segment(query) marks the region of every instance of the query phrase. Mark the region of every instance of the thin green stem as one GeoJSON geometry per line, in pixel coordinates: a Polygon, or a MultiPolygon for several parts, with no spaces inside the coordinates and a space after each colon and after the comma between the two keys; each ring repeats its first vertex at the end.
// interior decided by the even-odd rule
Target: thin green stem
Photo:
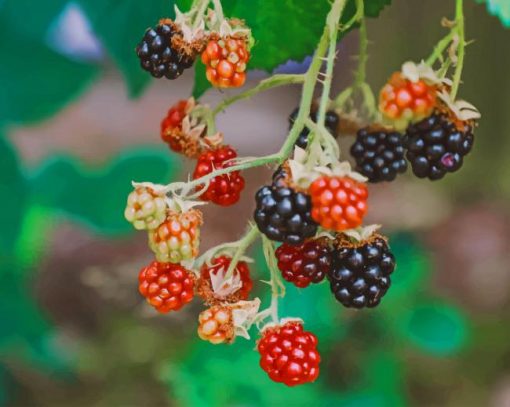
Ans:
{"type": "Polygon", "coordinates": [[[212,0],[214,5],[214,9],[216,13],[217,17],[219,21],[223,21],[224,19],[224,15],[222,5],[220,0],[212,0]]]}
{"type": "Polygon", "coordinates": [[[368,58],[368,40],[367,27],[365,18],[362,18],[360,22],[359,35],[359,46],[358,65],[355,76],[354,85],[355,87],[359,87],[366,82],[366,70],[368,58]]]}
{"type": "Polygon", "coordinates": [[[466,44],[465,37],[465,26],[463,6],[463,0],[456,0],[456,16],[455,23],[456,21],[455,32],[459,41],[457,53],[457,58],[456,65],[453,77],[453,81],[452,88],[450,93],[452,100],[455,100],[460,85],[462,74],[465,56],[465,48],[466,44]]]}
{"type": "Polygon", "coordinates": [[[271,303],[269,309],[272,320],[275,324],[279,322],[278,315],[278,298],[285,296],[285,287],[282,282],[280,273],[277,266],[277,260],[275,256],[275,250],[274,243],[265,236],[262,236],[263,250],[264,254],[270,273],[270,279],[269,283],[271,287],[271,303]]]}
{"type": "Polygon", "coordinates": [[[240,100],[252,97],[260,92],[276,87],[284,85],[296,84],[303,83],[305,78],[305,74],[277,74],[263,80],[256,86],[246,91],[240,93],[234,96],[224,100],[216,106],[212,112],[213,117],[234,103],[240,100]]]}
{"type": "Polygon", "coordinates": [[[236,250],[228,268],[225,276],[225,280],[229,279],[232,275],[240,259],[245,253],[247,249],[260,235],[260,233],[258,229],[255,225],[251,224],[247,232],[241,239],[237,241],[237,250],[236,250]]]}
{"type": "Polygon", "coordinates": [[[436,44],[432,53],[426,60],[426,64],[430,66],[431,66],[438,60],[442,58],[442,56],[443,52],[447,49],[452,40],[454,35],[454,31],[452,30],[436,44]]]}
{"type": "Polygon", "coordinates": [[[193,4],[191,10],[195,12],[196,13],[193,18],[192,25],[194,29],[198,27],[198,25],[205,13],[208,6],[210,2],[210,0],[197,0],[193,2],[193,4]]]}
{"type": "Polygon", "coordinates": [[[319,104],[317,123],[324,124],[326,112],[330,99],[331,82],[332,82],[334,63],[335,63],[339,21],[342,14],[345,3],[340,2],[337,7],[333,7],[326,21],[328,33],[328,40],[329,44],[328,48],[328,52],[326,60],[326,68],[323,83],[323,88],[319,104]]]}

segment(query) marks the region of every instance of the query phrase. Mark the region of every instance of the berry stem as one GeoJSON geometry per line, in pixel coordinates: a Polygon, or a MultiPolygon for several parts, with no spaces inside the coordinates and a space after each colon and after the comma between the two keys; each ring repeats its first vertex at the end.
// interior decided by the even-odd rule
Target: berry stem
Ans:
{"type": "Polygon", "coordinates": [[[271,301],[270,306],[268,309],[271,317],[274,323],[278,323],[278,297],[285,297],[285,287],[281,279],[280,273],[277,264],[277,260],[275,254],[275,250],[274,243],[264,235],[262,235],[263,249],[264,254],[270,273],[270,279],[269,283],[271,287],[271,301]]]}
{"type": "Polygon", "coordinates": [[[258,229],[255,224],[250,224],[247,232],[241,239],[236,242],[237,249],[233,256],[229,266],[225,275],[225,280],[228,280],[233,274],[234,270],[235,270],[240,259],[244,254],[249,246],[259,237],[260,233],[258,229]]]}
{"type": "Polygon", "coordinates": [[[224,100],[216,106],[212,112],[213,117],[226,108],[236,102],[243,99],[249,98],[263,91],[276,87],[286,85],[303,83],[305,78],[305,74],[277,74],[263,80],[256,86],[246,91],[240,93],[234,96],[224,100]]]}
{"type": "Polygon", "coordinates": [[[452,30],[436,44],[432,53],[426,60],[426,64],[430,66],[434,65],[437,60],[442,60],[443,58],[442,54],[447,48],[450,44],[452,40],[454,35],[454,31],[452,30]]]}
{"type": "MultiPolygon", "coordinates": [[[[202,185],[206,184],[212,179],[218,176],[268,164],[284,162],[290,155],[309,115],[314,91],[324,56],[328,48],[330,27],[333,21],[339,22],[347,0],[335,0],[327,18],[328,23],[325,27],[310,65],[305,75],[275,75],[262,81],[254,88],[226,100],[219,104],[211,113],[213,117],[219,112],[236,101],[252,96],[265,89],[292,83],[302,83],[302,95],[298,113],[293,125],[281,149],[277,153],[258,158],[240,158],[236,160],[237,164],[213,171],[208,174],[187,183],[178,183],[168,185],[165,191],[185,190],[190,191],[202,185]]],[[[335,30],[337,26],[335,22],[335,30]]]]}
{"type": "Polygon", "coordinates": [[[465,53],[465,47],[466,43],[465,38],[465,26],[463,6],[463,0],[456,0],[456,14],[454,31],[457,36],[459,41],[457,53],[457,58],[456,65],[453,77],[453,83],[450,95],[452,100],[455,100],[460,84],[461,80],[463,67],[464,63],[465,53]]]}
{"type": "Polygon", "coordinates": [[[222,5],[220,0],[212,0],[214,6],[214,10],[216,14],[218,21],[223,21],[224,19],[224,15],[222,5]]]}
{"type": "Polygon", "coordinates": [[[329,40],[328,52],[326,62],[326,68],[323,83],[323,89],[320,100],[318,111],[317,123],[323,126],[325,119],[326,111],[330,101],[330,94],[333,71],[336,55],[336,50],[339,27],[339,21],[346,3],[344,0],[343,2],[339,2],[337,6],[333,6],[330,13],[329,13],[326,21],[326,25],[328,32],[328,42],[329,40]]]}
{"type": "Polygon", "coordinates": [[[197,28],[202,18],[203,17],[210,2],[210,0],[195,0],[190,10],[192,10],[196,13],[193,18],[192,24],[192,28],[195,29],[197,28]]]}

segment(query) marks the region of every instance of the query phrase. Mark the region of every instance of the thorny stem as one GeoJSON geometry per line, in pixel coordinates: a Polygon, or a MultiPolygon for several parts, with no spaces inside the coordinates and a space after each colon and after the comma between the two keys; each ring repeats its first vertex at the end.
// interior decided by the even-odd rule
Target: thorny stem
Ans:
{"type": "Polygon", "coordinates": [[[427,65],[431,66],[438,60],[442,60],[442,55],[443,53],[447,48],[451,42],[454,36],[454,31],[451,31],[437,43],[432,53],[427,59],[426,61],[425,61],[427,65]]]}
{"type": "Polygon", "coordinates": [[[244,254],[248,247],[259,237],[260,233],[258,229],[255,224],[250,224],[247,232],[241,239],[237,241],[237,249],[234,254],[225,275],[225,280],[227,280],[232,276],[235,269],[240,259],[244,254]]]}
{"type": "MultiPolygon", "coordinates": [[[[236,101],[253,95],[262,90],[288,83],[296,83],[303,82],[302,96],[298,114],[286,140],[278,152],[267,156],[247,160],[239,164],[233,165],[229,167],[216,170],[186,184],[186,187],[190,190],[199,186],[205,184],[215,177],[233,172],[274,163],[281,163],[287,159],[293,151],[295,143],[304,126],[309,114],[312,102],[313,93],[320,69],[322,64],[322,60],[328,47],[329,31],[329,26],[327,25],[324,30],[309,68],[307,72],[303,76],[299,75],[276,75],[277,81],[270,80],[273,78],[268,78],[262,88],[260,85],[256,87],[257,91],[246,91],[220,104],[213,112],[215,114],[236,101]]],[[[330,13],[339,16],[339,18],[347,0],[335,0],[330,13]]],[[[170,186],[169,190],[174,190],[170,186]]],[[[243,160],[239,158],[238,162],[243,160]]]]}
{"type": "Polygon", "coordinates": [[[465,40],[465,28],[463,6],[463,0],[456,0],[456,16],[455,20],[456,24],[454,28],[459,40],[458,48],[456,65],[453,78],[453,83],[451,91],[451,96],[452,100],[455,100],[460,84],[464,62],[466,41],[465,40]]]}
{"type": "Polygon", "coordinates": [[[323,90],[321,96],[318,113],[317,123],[324,124],[327,107],[329,103],[329,98],[333,73],[334,64],[336,56],[336,51],[338,32],[338,26],[341,15],[345,6],[345,0],[336,7],[333,7],[327,18],[328,40],[329,42],[327,59],[326,60],[326,66],[325,77],[323,81],[323,90]]]}
{"type": "Polygon", "coordinates": [[[271,318],[274,323],[279,323],[278,314],[278,297],[283,297],[285,294],[285,287],[281,280],[281,277],[277,265],[277,261],[275,255],[274,243],[265,236],[262,236],[263,246],[263,250],[267,265],[270,271],[270,279],[269,283],[271,287],[271,303],[269,309],[271,318]]]}
{"type": "Polygon", "coordinates": [[[194,29],[197,28],[200,21],[202,17],[203,17],[210,2],[210,0],[195,0],[192,5],[191,10],[194,10],[196,14],[195,15],[192,21],[193,21],[192,25],[194,29]]]}
{"type": "Polygon", "coordinates": [[[306,75],[300,74],[277,74],[263,80],[256,86],[227,99],[224,100],[215,107],[212,112],[213,117],[223,110],[237,101],[251,97],[263,91],[276,87],[284,85],[303,83],[306,75]]]}
{"type": "Polygon", "coordinates": [[[224,15],[221,2],[220,0],[212,0],[212,1],[214,5],[214,10],[219,21],[223,21],[224,19],[224,15]]]}

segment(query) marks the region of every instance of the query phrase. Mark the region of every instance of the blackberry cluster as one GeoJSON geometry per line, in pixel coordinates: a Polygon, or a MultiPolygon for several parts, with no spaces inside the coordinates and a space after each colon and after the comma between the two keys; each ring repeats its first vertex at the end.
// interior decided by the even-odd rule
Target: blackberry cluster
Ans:
{"type": "Polygon", "coordinates": [[[398,132],[387,130],[371,131],[365,128],[358,131],[355,143],[351,147],[351,155],[356,159],[356,170],[367,177],[369,181],[375,183],[385,181],[393,181],[399,173],[404,173],[407,168],[407,163],[404,157],[405,153],[403,138],[398,132]]]}
{"type": "Polygon", "coordinates": [[[271,240],[283,242],[293,245],[299,245],[307,238],[314,236],[317,231],[317,224],[311,219],[311,200],[309,196],[301,192],[297,192],[285,185],[285,170],[279,168],[273,177],[273,184],[269,186],[263,186],[256,194],[256,209],[254,215],[254,219],[260,231],[266,235],[271,240]]]}
{"type": "Polygon", "coordinates": [[[390,275],[395,269],[395,260],[385,240],[380,237],[376,238],[354,247],[342,246],[333,253],[333,260],[332,267],[328,275],[331,290],[338,301],[347,307],[360,308],[367,307],[371,308],[377,306],[391,284],[390,275]]]}
{"type": "Polygon", "coordinates": [[[407,158],[411,164],[413,172],[418,178],[428,178],[431,180],[437,180],[443,178],[447,172],[454,172],[460,169],[463,163],[463,157],[471,151],[474,140],[473,130],[472,126],[466,125],[463,131],[459,130],[456,126],[446,115],[437,113],[425,119],[408,127],[406,133],[407,158]]]}
{"type": "MultiPolygon", "coordinates": [[[[338,131],[337,131],[340,119],[335,111],[330,110],[326,112],[325,121],[325,127],[333,136],[337,136],[338,131]]],[[[299,136],[296,142],[296,146],[305,149],[308,143],[308,137],[310,130],[306,127],[304,127],[299,136]]],[[[296,108],[289,117],[289,131],[298,115],[299,108],[296,108]]],[[[317,112],[311,112],[310,117],[312,121],[317,122],[317,112]]]]}
{"type": "Polygon", "coordinates": [[[136,48],[136,52],[141,62],[141,67],[150,73],[153,77],[160,78],[164,76],[168,79],[176,79],[183,73],[184,69],[190,68],[194,62],[194,58],[172,47],[172,37],[177,36],[182,37],[182,33],[170,24],[163,23],[158,25],[154,28],[147,29],[142,40],[136,48]]]}

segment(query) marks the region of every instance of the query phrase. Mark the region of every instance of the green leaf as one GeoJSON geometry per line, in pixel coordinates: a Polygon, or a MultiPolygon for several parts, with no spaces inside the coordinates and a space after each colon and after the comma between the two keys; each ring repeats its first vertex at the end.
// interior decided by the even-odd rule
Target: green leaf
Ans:
{"type": "Polygon", "coordinates": [[[69,0],[48,0],[35,2],[32,0],[4,0],[0,6],[0,17],[10,28],[34,40],[43,41],[47,33],[49,26],[63,9],[69,0]]]}
{"type": "Polygon", "coordinates": [[[510,28],[510,1],[506,0],[475,0],[479,3],[486,3],[487,8],[489,13],[499,18],[505,27],[510,28]]]}
{"type": "Polygon", "coordinates": [[[8,25],[2,24],[4,19],[0,18],[1,29],[0,36],[0,54],[6,56],[0,65],[0,118],[0,125],[7,122],[28,123],[43,119],[55,113],[77,97],[90,85],[98,72],[97,67],[74,62],[54,52],[37,40],[27,38],[17,31],[9,29],[8,25]]]}
{"type": "MultiPolygon", "coordinates": [[[[305,0],[295,0],[272,2],[265,0],[235,1],[236,0],[222,2],[226,16],[244,19],[251,30],[256,42],[251,52],[252,56],[248,65],[248,69],[261,69],[269,72],[289,60],[301,61],[307,56],[313,54],[324,28],[326,16],[330,8],[330,2],[326,0],[315,1],[305,0]]],[[[365,14],[370,17],[376,17],[385,5],[391,4],[391,0],[365,0],[365,14]]],[[[195,84],[194,95],[197,97],[205,92],[210,86],[202,75],[203,67],[201,62],[197,62],[196,67],[195,80],[200,82],[195,84]]],[[[347,22],[355,13],[355,0],[350,0],[346,7],[343,15],[342,22],[347,22]]]]}
{"type": "Polygon", "coordinates": [[[88,226],[102,233],[117,234],[131,231],[132,227],[124,218],[123,214],[127,196],[132,189],[131,181],[149,181],[157,183],[168,183],[174,178],[178,168],[178,164],[174,157],[165,150],[144,149],[138,149],[122,153],[110,163],[102,168],[87,168],[75,159],[63,156],[54,158],[44,164],[30,176],[31,193],[35,204],[43,206],[83,222],[88,226]]]}
{"type": "Polygon", "coordinates": [[[285,405],[299,407],[320,405],[321,391],[321,386],[319,382],[290,388],[271,381],[264,371],[259,367],[259,354],[255,351],[253,342],[239,339],[232,345],[223,345],[215,346],[202,341],[195,341],[187,359],[176,364],[167,363],[161,373],[161,379],[171,387],[170,393],[176,398],[179,404],[189,406],[201,406],[220,407],[237,406],[254,407],[259,406],[276,407],[285,405]]]}
{"type": "Polygon", "coordinates": [[[78,0],[91,22],[94,31],[98,36],[121,71],[128,85],[130,95],[134,97],[139,96],[143,90],[148,85],[151,75],[140,68],[140,63],[135,53],[135,48],[143,36],[145,31],[148,27],[155,26],[161,18],[174,18],[174,0],[152,0],[148,1],[134,0],[78,0]]]}
{"type": "Polygon", "coordinates": [[[4,137],[0,135],[0,202],[2,202],[2,209],[0,212],[0,263],[3,256],[10,257],[20,230],[27,199],[27,185],[20,168],[19,160],[13,148],[4,137]]]}
{"type": "Polygon", "coordinates": [[[193,90],[192,94],[195,99],[197,99],[203,95],[211,86],[210,82],[207,80],[206,75],[205,65],[198,60],[195,67],[195,73],[194,71],[195,76],[193,90]]]}
{"type": "Polygon", "coordinates": [[[467,321],[460,311],[450,305],[441,303],[430,303],[419,305],[409,311],[401,320],[401,329],[404,336],[408,339],[416,346],[426,352],[440,356],[447,356],[455,353],[460,350],[467,340],[468,332],[467,321]]]}

